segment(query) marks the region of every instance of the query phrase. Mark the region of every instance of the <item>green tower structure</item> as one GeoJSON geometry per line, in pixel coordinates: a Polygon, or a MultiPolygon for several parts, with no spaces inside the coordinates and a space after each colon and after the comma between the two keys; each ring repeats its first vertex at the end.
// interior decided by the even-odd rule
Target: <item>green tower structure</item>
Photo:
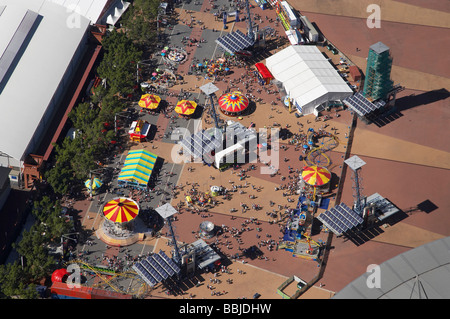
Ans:
{"type": "Polygon", "coordinates": [[[373,101],[387,98],[388,94],[393,88],[393,82],[390,77],[392,65],[392,58],[390,54],[390,49],[385,45],[381,41],[370,46],[367,63],[366,74],[364,85],[363,93],[365,97],[373,101]]]}

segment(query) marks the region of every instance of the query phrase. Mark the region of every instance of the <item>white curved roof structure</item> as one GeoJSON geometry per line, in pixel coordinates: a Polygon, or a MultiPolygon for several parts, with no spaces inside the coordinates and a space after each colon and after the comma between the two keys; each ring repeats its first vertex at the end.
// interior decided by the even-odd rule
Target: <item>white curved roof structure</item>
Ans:
{"type": "Polygon", "coordinates": [[[423,245],[401,254],[379,265],[380,283],[379,287],[370,288],[367,282],[373,279],[368,277],[374,273],[369,272],[364,274],[339,291],[333,298],[338,299],[450,299],[450,237],[446,237],[423,245]]]}
{"type": "Polygon", "coordinates": [[[290,98],[294,100],[301,109],[304,115],[313,113],[314,108],[325,102],[342,100],[347,97],[353,94],[352,90],[346,83],[334,68],[316,46],[302,45],[292,45],[266,59],[266,65],[276,80],[282,82],[285,89],[290,98]]]}

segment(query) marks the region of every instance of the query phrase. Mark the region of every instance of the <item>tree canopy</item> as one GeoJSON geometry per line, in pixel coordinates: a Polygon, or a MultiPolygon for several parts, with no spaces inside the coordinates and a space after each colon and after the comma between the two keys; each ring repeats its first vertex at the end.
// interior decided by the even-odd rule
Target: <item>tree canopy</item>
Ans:
{"type": "Polygon", "coordinates": [[[99,77],[106,80],[106,84],[110,89],[113,94],[117,93],[126,95],[132,93],[135,85],[136,77],[136,64],[142,58],[142,53],[132,41],[123,32],[119,32],[114,29],[106,36],[102,42],[103,47],[105,52],[103,58],[98,67],[97,70],[99,77]]]}

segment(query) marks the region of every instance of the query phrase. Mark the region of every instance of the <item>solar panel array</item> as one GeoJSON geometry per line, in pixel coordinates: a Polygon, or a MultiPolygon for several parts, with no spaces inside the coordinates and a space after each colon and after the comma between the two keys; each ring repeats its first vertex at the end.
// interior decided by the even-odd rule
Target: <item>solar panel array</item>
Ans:
{"type": "Polygon", "coordinates": [[[246,141],[250,141],[257,138],[256,132],[253,130],[251,130],[241,124],[241,123],[236,122],[226,127],[226,141],[231,140],[236,138],[238,143],[245,143],[246,141]]]}
{"type": "Polygon", "coordinates": [[[237,30],[233,32],[219,38],[216,41],[220,46],[228,52],[232,54],[236,52],[247,48],[254,44],[254,40],[249,37],[243,33],[239,30],[237,30]]]}
{"type": "Polygon", "coordinates": [[[161,250],[160,249],[159,255],[174,271],[174,272],[178,274],[181,271],[177,264],[170,258],[161,250]]]}
{"type": "Polygon", "coordinates": [[[362,224],[363,220],[356,212],[343,203],[339,204],[341,205],[336,206],[325,212],[319,215],[317,218],[319,220],[337,236],[341,235],[347,231],[362,224]]]}
{"type": "Polygon", "coordinates": [[[205,131],[201,131],[189,136],[185,137],[180,143],[183,147],[184,152],[199,159],[203,159],[204,156],[214,150],[218,150],[222,149],[222,134],[220,130],[216,129],[205,131]]]}
{"type": "Polygon", "coordinates": [[[343,100],[344,105],[345,104],[351,109],[361,116],[365,116],[368,114],[373,112],[383,106],[386,103],[380,102],[376,102],[375,104],[369,101],[361,92],[358,92],[353,95],[343,100]]]}
{"type": "Polygon", "coordinates": [[[162,251],[160,251],[159,254],[154,254],[148,257],[140,262],[134,264],[132,267],[141,278],[149,285],[153,287],[158,283],[176,274],[180,274],[180,269],[171,258],[170,258],[162,251]]]}

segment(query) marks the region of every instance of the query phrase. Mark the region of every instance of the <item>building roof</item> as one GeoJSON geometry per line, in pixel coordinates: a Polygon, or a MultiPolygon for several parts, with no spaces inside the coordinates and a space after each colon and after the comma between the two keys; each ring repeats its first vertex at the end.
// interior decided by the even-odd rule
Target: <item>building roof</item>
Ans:
{"type": "Polygon", "coordinates": [[[21,44],[20,49],[16,51],[13,62],[9,67],[7,79],[1,83],[0,106],[0,151],[18,160],[23,160],[28,146],[34,137],[35,133],[57,90],[70,64],[72,59],[88,28],[90,21],[85,17],[73,12],[68,11],[66,7],[44,0],[0,0],[0,7],[4,6],[0,19],[0,57],[4,53],[27,12],[33,12],[38,15],[37,20],[28,31],[27,37],[21,44]],[[67,21],[72,21],[76,25],[69,25],[67,21]]]}
{"type": "Polygon", "coordinates": [[[379,265],[379,272],[380,276],[379,287],[369,288],[374,283],[372,280],[375,272],[367,272],[356,279],[336,294],[333,298],[340,299],[416,299],[420,298],[437,299],[450,299],[450,263],[450,237],[446,237],[423,245],[403,253],[379,265]],[[367,285],[369,281],[371,285],[367,285]]]}
{"type": "Polygon", "coordinates": [[[75,12],[90,20],[92,23],[96,23],[101,17],[103,11],[108,0],[40,0],[43,1],[48,1],[65,7],[68,12],[75,12]]]}
{"type": "Polygon", "coordinates": [[[338,100],[353,93],[351,89],[319,50],[316,46],[297,45],[293,46],[292,45],[266,59],[266,66],[277,80],[282,82],[288,95],[293,99],[301,106],[303,106],[311,103],[320,104],[328,100],[338,100]]]}
{"type": "Polygon", "coordinates": [[[371,51],[372,50],[378,54],[380,54],[386,51],[389,51],[389,47],[387,46],[381,42],[378,42],[370,46],[371,51]]]}

